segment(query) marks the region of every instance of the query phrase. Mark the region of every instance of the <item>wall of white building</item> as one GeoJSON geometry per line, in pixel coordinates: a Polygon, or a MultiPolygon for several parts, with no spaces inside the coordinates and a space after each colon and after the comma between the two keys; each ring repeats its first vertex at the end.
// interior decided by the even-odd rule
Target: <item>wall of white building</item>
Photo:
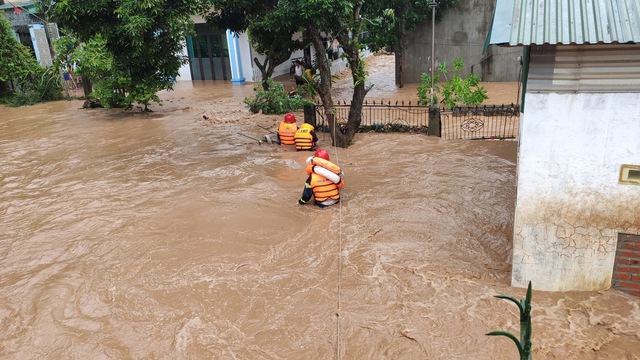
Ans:
{"type": "Polygon", "coordinates": [[[521,117],[516,210],[515,214],[512,281],[513,286],[526,287],[530,280],[534,289],[556,291],[605,289],[610,288],[618,233],[640,234],[640,186],[618,183],[621,164],[640,165],[640,93],[585,93],[569,94],[527,93],[525,99],[525,112],[521,117]]]}
{"type": "MultiPolygon", "coordinates": [[[[188,81],[192,80],[189,61],[182,65],[179,69],[179,74],[176,80],[179,81],[188,81]]],[[[181,55],[188,59],[187,46],[186,41],[185,43],[184,41],[183,46],[181,53],[181,55]]]]}

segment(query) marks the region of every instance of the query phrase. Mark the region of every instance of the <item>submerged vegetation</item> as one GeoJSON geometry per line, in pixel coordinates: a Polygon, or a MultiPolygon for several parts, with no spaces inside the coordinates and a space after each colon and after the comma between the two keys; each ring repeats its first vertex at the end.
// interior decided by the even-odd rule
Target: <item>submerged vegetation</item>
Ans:
{"type": "Polygon", "coordinates": [[[417,90],[420,105],[435,105],[442,103],[451,108],[461,105],[480,105],[488,98],[486,89],[479,85],[480,79],[477,75],[471,74],[464,78],[459,74],[464,67],[464,62],[460,57],[451,62],[451,69],[450,71],[446,63],[439,63],[432,79],[431,74],[425,72],[421,76],[421,81],[417,90]],[[431,102],[431,84],[433,84],[433,102],[431,102]],[[449,75],[453,76],[449,79],[449,75]]]}
{"type": "Polygon", "coordinates": [[[249,110],[253,113],[257,113],[261,111],[264,114],[282,114],[302,109],[306,105],[310,105],[314,104],[297,94],[289,94],[285,89],[283,83],[275,82],[271,79],[267,79],[266,81],[267,87],[265,91],[262,85],[257,86],[254,88],[255,94],[253,98],[244,98],[244,103],[249,105],[249,110]]]}

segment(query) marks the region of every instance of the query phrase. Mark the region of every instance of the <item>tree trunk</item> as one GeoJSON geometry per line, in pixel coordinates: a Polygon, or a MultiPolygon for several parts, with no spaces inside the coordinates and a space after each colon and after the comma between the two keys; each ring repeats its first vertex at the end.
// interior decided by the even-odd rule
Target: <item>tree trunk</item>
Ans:
{"type": "Polygon", "coordinates": [[[93,91],[93,88],[90,80],[88,76],[84,75],[81,76],[82,80],[82,83],[84,95],[85,99],[90,99],[90,95],[93,91]]]}
{"type": "Polygon", "coordinates": [[[336,137],[340,130],[336,126],[336,121],[334,113],[334,105],[331,92],[331,70],[328,58],[322,41],[322,37],[319,29],[314,26],[309,26],[308,31],[309,39],[313,45],[316,51],[316,64],[320,74],[320,83],[316,85],[317,92],[322,101],[326,120],[329,126],[332,141],[332,145],[337,146],[336,137]]]}
{"type": "Polygon", "coordinates": [[[397,43],[396,54],[396,58],[398,61],[398,79],[397,84],[399,88],[403,88],[404,84],[404,57],[403,53],[406,46],[405,41],[405,29],[406,23],[405,16],[407,11],[405,6],[403,7],[399,14],[398,25],[398,30],[399,38],[397,43]]]}
{"type": "Polygon", "coordinates": [[[364,63],[360,57],[360,48],[357,37],[350,39],[345,33],[337,37],[345,53],[351,69],[352,79],[354,86],[353,93],[347,123],[342,132],[336,136],[336,145],[344,148],[348,147],[359,130],[362,119],[362,110],[364,99],[370,89],[365,88],[365,78],[364,63]]]}
{"type": "Polygon", "coordinates": [[[398,73],[398,79],[397,84],[399,88],[403,88],[404,83],[403,79],[404,61],[403,53],[399,52],[396,56],[396,60],[398,61],[398,67],[397,65],[398,73]]]}
{"type": "Polygon", "coordinates": [[[261,73],[262,79],[261,84],[263,88],[266,92],[269,88],[269,86],[266,80],[268,79],[270,75],[268,75],[267,68],[267,64],[269,60],[269,58],[267,57],[264,64],[261,64],[258,59],[259,58],[253,58],[254,62],[259,69],[261,73]]]}

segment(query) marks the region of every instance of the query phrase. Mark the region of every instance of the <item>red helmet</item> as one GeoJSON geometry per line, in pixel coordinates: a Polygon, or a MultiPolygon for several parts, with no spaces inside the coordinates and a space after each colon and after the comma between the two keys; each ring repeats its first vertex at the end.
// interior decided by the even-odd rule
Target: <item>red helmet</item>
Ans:
{"type": "Polygon", "coordinates": [[[315,157],[319,157],[324,159],[328,161],[330,161],[329,155],[325,149],[319,148],[321,149],[316,150],[315,154],[314,155],[315,157]]]}
{"type": "Polygon", "coordinates": [[[284,122],[287,123],[295,123],[296,121],[296,119],[293,113],[287,113],[284,118],[284,122]]]}

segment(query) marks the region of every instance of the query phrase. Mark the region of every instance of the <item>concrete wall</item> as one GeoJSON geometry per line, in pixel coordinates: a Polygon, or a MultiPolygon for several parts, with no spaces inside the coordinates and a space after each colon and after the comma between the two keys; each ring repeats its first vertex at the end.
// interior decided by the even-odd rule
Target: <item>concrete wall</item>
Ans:
{"type": "Polygon", "coordinates": [[[606,289],[610,287],[616,249],[618,233],[640,234],[640,185],[619,184],[620,165],[625,164],[640,165],[640,107],[625,105],[640,103],[640,93],[606,93],[548,94],[527,92],[525,98],[525,111],[521,116],[518,170],[517,199],[514,228],[512,285],[525,287],[530,280],[536,290],[558,291],[606,289]]]}
{"type": "MultiPolygon", "coordinates": [[[[522,47],[502,47],[492,46],[483,54],[484,46],[491,24],[495,7],[495,0],[462,0],[460,6],[444,11],[444,19],[436,20],[435,33],[435,45],[436,61],[449,63],[460,56],[464,61],[466,66],[462,74],[466,76],[472,72],[481,77],[482,81],[501,82],[507,82],[518,81],[520,66],[516,58],[522,54],[522,47]]],[[[420,75],[424,72],[429,72],[432,37],[432,26],[430,18],[422,24],[415,30],[407,34],[407,42],[408,46],[404,53],[405,62],[403,79],[405,83],[416,83],[420,81],[420,75]]]]}

